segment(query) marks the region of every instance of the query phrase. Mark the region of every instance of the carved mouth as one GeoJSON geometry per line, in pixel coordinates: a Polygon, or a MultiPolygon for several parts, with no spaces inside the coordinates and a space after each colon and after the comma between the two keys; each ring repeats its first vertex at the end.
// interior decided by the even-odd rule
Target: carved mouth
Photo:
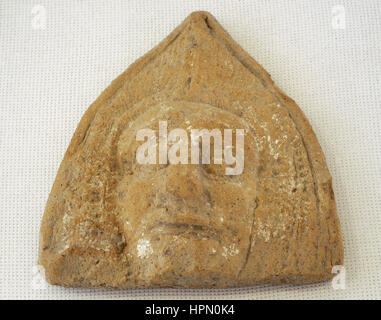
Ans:
{"type": "Polygon", "coordinates": [[[197,239],[212,239],[216,238],[216,232],[210,229],[209,227],[197,224],[177,223],[172,223],[160,222],[153,226],[150,231],[154,234],[167,235],[188,235],[197,239]]]}

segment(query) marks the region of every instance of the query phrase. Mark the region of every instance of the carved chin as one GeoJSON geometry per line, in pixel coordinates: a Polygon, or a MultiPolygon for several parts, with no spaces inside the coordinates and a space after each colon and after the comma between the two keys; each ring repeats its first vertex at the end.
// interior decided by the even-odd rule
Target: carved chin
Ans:
{"type": "Polygon", "coordinates": [[[146,279],[147,274],[151,275],[150,282],[155,283],[155,279],[159,282],[164,278],[168,279],[168,274],[172,281],[181,283],[181,279],[188,279],[192,278],[201,283],[211,281],[209,276],[213,274],[233,279],[237,276],[245,262],[246,251],[244,247],[240,245],[238,240],[221,242],[215,239],[201,239],[188,233],[178,234],[147,235],[141,238],[133,244],[129,251],[130,259],[140,262],[135,264],[141,266],[139,270],[134,270],[136,278],[146,279]],[[195,279],[202,276],[202,279],[195,279]]]}

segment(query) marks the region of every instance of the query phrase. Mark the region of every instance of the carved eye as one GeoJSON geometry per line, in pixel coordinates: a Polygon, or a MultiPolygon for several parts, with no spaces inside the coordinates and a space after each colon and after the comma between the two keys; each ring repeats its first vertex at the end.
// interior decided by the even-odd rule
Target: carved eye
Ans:
{"type": "Polygon", "coordinates": [[[215,145],[211,144],[210,160],[210,164],[202,164],[202,166],[204,170],[207,174],[219,176],[224,176],[226,173],[226,165],[223,160],[223,157],[222,153],[220,154],[215,155],[213,149],[214,151],[214,146],[215,145]]]}
{"type": "Polygon", "coordinates": [[[168,167],[168,164],[143,164],[135,163],[134,166],[133,170],[140,173],[147,174],[153,174],[158,173],[162,171],[168,167]]]}
{"type": "Polygon", "coordinates": [[[138,165],[145,168],[144,169],[154,172],[162,170],[168,167],[168,164],[147,164],[143,165],[138,165]]]}
{"type": "Polygon", "coordinates": [[[202,166],[204,170],[207,174],[219,176],[224,176],[226,173],[226,165],[224,164],[216,164],[212,163],[210,164],[203,164],[202,166]]]}

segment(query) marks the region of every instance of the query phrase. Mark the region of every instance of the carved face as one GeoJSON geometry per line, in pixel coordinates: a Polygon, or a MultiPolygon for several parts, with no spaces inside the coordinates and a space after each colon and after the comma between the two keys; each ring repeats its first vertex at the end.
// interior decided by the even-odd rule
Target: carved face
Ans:
{"type": "MultiPolygon", "coordinates": [[[[167,102],[150,108],[131,123],[122,133],[118,142],[118,162],[123,174],[117,188],[119,217],[123,226],[130,259],[143,259],[145,271],[158,275],[169,274],[190,274],[200,268],[210,272],[211,276],[216,273],[232,277],[239,273],[240,268],[231,269],[231,265],[244,266],[249,246],[256,195],[256,185],[257,149],[254,136],[249,127],[243,120],[229,112],[211,106],[186,102],[167,102]],[[136,160],[136,152],[142,142],[136,140],[137,130],[148,128],[158,132],[159,120],[168,122],[168,131],[179,127],[190,133],[190,129],[220,129],[223,134],[223,129],[244,129],[244,171],[239,175],[225,175],[226,164],[214,164],[212,151],[210,164],[139,164],[136,160]]],[[[233,152],[235,144],[235,135],[233,134],[233,152]]],[[[213,148],[213,139],[211,139],[211,151],[213,148]]]]}

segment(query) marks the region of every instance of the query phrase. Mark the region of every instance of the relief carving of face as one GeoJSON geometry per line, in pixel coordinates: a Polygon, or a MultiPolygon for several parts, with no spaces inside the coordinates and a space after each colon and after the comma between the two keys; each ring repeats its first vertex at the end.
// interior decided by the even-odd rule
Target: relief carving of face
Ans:
{"type": "MultiPolygon", "coordinates": [[[[80,121],[62,162],[47,203],[41,226],[39,246],[39,262],[45,269],[48,282],[68,287],[111,288],[173,287],[202,288],[288,283],[303,284],[325,281],[332,278],[332,266],[343,264],[343,247],[331,179],[322,150],[309,123],[295,102],[276,86],[268,73],[235,42],[208,12],[194,12],[160,44],[134,63],[111,84],[88,109],[80,121]],[[166,121],[168,134],[175,129],[183,129],[188,135],[188,156],[192,161],[190,135],[192,129],[220,130],[223,135],[225,129],[244,129],[244,167],[239,175],[226,175],[226,160],[218,165],[211,159],[211,164],[141,164],[140,158],[143,141],[135,139],[140,130],[149,129],[158,134],[161,121],[166,121]]],[[[236,140],[233,134],[233,155],[236,140]]]]}
{"type": "MultiPolygon", "coordinates": [[[[117,203],[120,221],[126,235],[127,253],[130,259],[138,259],[145,262],[136,265],[143,265],[144,270],[132,270],[133,273],[155,274],[160,279],[160,275],[190,275],[201,269],[210,273],[211,278],[215,274],[225,274],[227,279],[237,276],[246,261],[250,240],[254,209],[256,205],[256,170],[258,153],[253,133],[245,121],[229,112],[207,105],[185,102],[169,102],[154,106],[136,118],[120,135],[117,147],[118,161],[122,174],[117,189],[117,203]],[[225,175],[226,164],[214,164],[212,151],[210,164],[139,164],[136,160],[136,152],[142,141],[136,141],[136,134],[139,129],[148,128],[158,132],[158,122],[165,120],[168,124],[168,132],[175,128],[181,128],[189,133],[191,128],[200,129],[227,129],[244,129],[244,171],[239,175],[225,175]]],[[[233,150],[235,145],[235,137],[233,133],[233,150]]],[[[211,150],[213,149],[213,139],[211,139],[211,150]]]]}

